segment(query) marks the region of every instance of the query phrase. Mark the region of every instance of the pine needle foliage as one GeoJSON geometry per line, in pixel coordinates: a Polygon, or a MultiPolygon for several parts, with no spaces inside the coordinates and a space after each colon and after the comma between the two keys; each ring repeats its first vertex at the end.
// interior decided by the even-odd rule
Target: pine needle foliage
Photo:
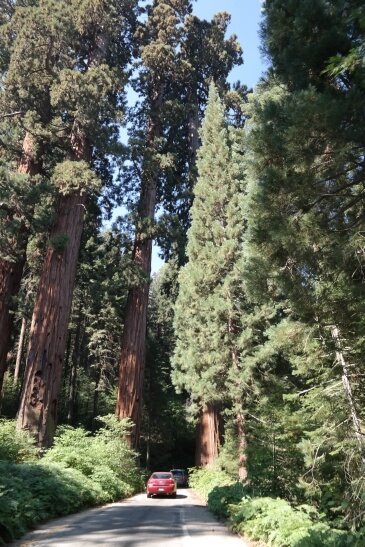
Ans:
{"type": "MultiPolygon", "coordinates": [[[[224,110],[215,87],[211,85],[208,104],[201,132],[202,144],[198,156],[198,179],[194,191],[195,197],[191,212],[192,224],[188,234],[187,254],[189,261],[182,269],[179,276],[179,294],[176,302],[174,323],[176,346],[173,358],[173,380],[178,389],[188,391],[192,402],[191,409],[194,413],[198,406],[206,402],[214,403],[231,401],[235,394],[232,378],[236,364],[233,357],[237,351],[237,339],[239,334],[242,303],[240,269],[240,257],[244,227],[242,208],[242,198],[244,194],[244,180],[242,166],[242,149],[239,145],[241,134],[228,127],[224,110]]],[[[238,386],[237,398],[241,392],[238,386]]]]}

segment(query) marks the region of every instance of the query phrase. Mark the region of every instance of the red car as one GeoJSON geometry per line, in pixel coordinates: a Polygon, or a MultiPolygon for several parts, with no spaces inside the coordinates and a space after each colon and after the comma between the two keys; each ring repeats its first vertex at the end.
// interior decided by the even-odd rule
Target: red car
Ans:
{"type": "Polygon", "coordinates": [[[171,472],[154,472],[149,479],[147,483],[147,497],[149,498],[153,495],[161,495],[170,496],[176,499],[176,493],[177,487],[176,482],[174,476],[171,472]]]}

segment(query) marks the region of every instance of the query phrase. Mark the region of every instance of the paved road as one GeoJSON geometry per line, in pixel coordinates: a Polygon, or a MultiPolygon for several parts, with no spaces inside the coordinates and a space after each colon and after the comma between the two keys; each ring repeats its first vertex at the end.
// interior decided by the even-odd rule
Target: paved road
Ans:
{"type": "Polygon", "coordinates": [[[108,505],[100,508],[88,510],[65,518],[52,521],[24,537],[18,542],[10,544],[14,547],[91,547],[95,546],[112,547],[249,547],[249,543],[229,533],[226,528],[213,517],[198,497],[189,489],[179,489],[177,499],[155,498],[148,499],[145,494],[140,494],[122,502],[108,505]]]}

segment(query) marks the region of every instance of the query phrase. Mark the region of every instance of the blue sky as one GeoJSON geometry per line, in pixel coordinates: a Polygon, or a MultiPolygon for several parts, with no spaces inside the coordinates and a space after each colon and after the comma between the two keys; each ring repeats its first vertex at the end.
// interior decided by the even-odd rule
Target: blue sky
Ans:
{"type": "Polygon", "coordinates": [[[239,80],[249,87],[253,87],[258,81],[260,76],[264,70],[264,66],[259,49],[259,39],[258,35],[259,25],[261,18],[261,0],[196,0],[193,4],[193,13],[199,17],[204,19],[211,20],[214,14],[220,11],[225,11],[231,14],[231,21],[228,31],[228,35],[236,34],[239,42],[243,49],[244,64],[234,69],[229,78],[231,82],[239,80]]]}

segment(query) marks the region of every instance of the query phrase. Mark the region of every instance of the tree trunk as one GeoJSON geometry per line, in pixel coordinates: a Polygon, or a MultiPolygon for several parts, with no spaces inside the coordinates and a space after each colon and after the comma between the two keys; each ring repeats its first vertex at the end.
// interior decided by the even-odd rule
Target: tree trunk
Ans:
{"type": "Polygon", "coordinates": [[[81,310],[79,309],[74,345],[72,353],[71,365],[70,378],[69,388],[68,407],[68,416],[67,420],[70,425],[75,425],[75,415],[77,387],[77,372],[78,364],[80,353],[80,345],[81,323],[81,310]]]}
{"type": "Polygon", "coordinates": [[[246,445],[245,422],[245,418],[243,412],[238,412],[236,418],[238,437],[238,471],[239,481],[244,481],[247,477],[247,466],[246,445]]]}
{"type": "Polygon", "coordinates": [[[18,344],[17,354],[14,372],[14,376],[13,380],[15,386],[16,385],[19,379],[19,377],[21,362],[26,335],[26,328],[27,322],[25,318],[23,316],[22,320],[21,329],[19,337],[18,344]]]}
{"type": "Polygon", "coordinates": [[[219,454],[220,438],[220,420],[218,406],[209,402],[202,408],[196,430],[196,441],[195,464],[197,466],[212,466],[219,454]]]}
{"type": "MultiPolygon", "coordinates": [[[[22,221],[19,232],[10,244],[16,249],[16,257],[14,261],[0,260],[0,368],[0,400],[1,398],[3,380],[7,365],[7,356],[9,349],[11,336],[13,328],[14,315],[11,311],[12,305],[12,298],[18,294],[20,288],[24,267],[26,260],[26,251],[28,240],[28,229],[25,223],[22,221]]],[[[23,150],[21,160],[17,171],[21,174],[26,174],[33,176],[39,174],[41,167],[40,152],[36,159],[33,155],[33,137],[27,132],[23,142],[23,150]]],[[[10,213],[9,221],[12,215],[10,213]]]]}
{"type": "Polygon", "coordinates": [[[354,400],[351,386],[348,373],[348,367],[345,359],[339,332],[338,326],[332,326],[332,337],[335,343],[336,349],[336,358],[342,369],[342,381],[347,399],[348,399],[351,417],[361,459],[363,468],[365,465],[365,454],[363,433],[361,427],[361,422],[358,416],[354,400]]]}
{"type": "MultiPolygon", "coordinates": [[[[144,373],[147,318],[147,314],[152,253],[152,235],[143,237],[137,232],[135,241],[133,257],[136,264],[145,277],[145,281],[133,288],[129,292],[126,306],[119,372],[116,414],[119,420],[129,417],[134,423],[129,440],[130,446],[135,449],[139,449],[144,373]]],[[[156,141],[160,135],[161,129],[158,115],[163,97],[163,86],[162,85],[154,98],[152,110],[155,116],[151,114],[147,140],[147,149],[152,156],[145,161],[145,170],[142,175],[139,211],[139,220],[152,224],[154,219],[156,202],[157,180],[156,172],[157,168],[154,164],[154,154],[157,146],[156,141]]]]}
{"type": "Polygon", "coordinates": [[[77,192],[70,195],[60,197],[56,224],[51,234],[51,238],[60,234],[67,234],[69,239],[63,252],[57,252],[50,248],[47,251],[39,286],[30,331],[24,385],[18,417],[18,427],[29,430],[37,438],[39,447],[49,447],[52,443],[57,421],[57,405],[63,367],[64,355],[67,339],[67,331],[70,315],[75,277],[83,223],[85,195],[77,192]]]}

